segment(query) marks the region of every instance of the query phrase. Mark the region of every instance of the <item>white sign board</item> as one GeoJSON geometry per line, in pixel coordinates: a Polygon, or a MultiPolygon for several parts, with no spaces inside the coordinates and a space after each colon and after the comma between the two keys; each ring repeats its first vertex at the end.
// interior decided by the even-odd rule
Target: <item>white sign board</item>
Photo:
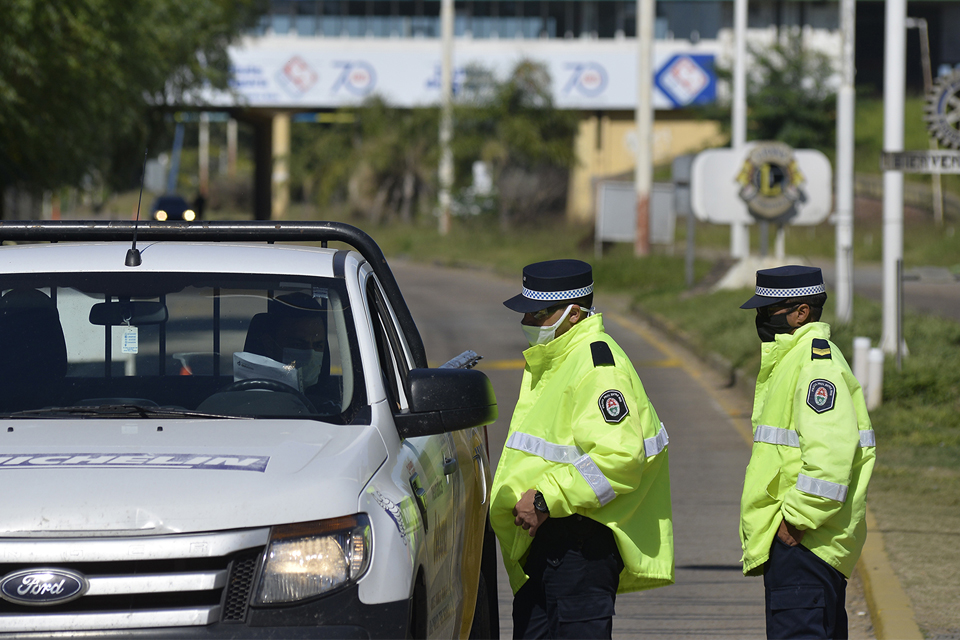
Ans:
{"type": "Polygon", "coordinates": [[[880,167],[882,171],[899,171],[905,173],[940,174],[960,174],[960,152],[953,151],[924,150],[920,151],[892,152],[881,152],[880,167]]]}
{"type": "MultiPolygon", "coordinates": [[[[602,256],[602,242],[634,242],[636,237],[637,221],[637,195],[633,182],[605,181],[597,183],[597,208],[595,224],[595,256],[602,256]]],[[[670,184],[654,183],[652,187],[649,204],[649,243],[671,245],[675,237],[675,214],[673,206],[674,187],[670,184]]]]}
{"type": "MultiPolygon", "coordinates": [[[[199,98],[215,107],[242,106],[280,108],[321,109],[356,106],[372,95],[382,96],[390,106],[409,107],[439,104],[440,92],[441,47],[439,39],[263,38],[246,39],[243,45],[229,48],[233,77],[230,92],[205,91],[199,98]]],[[[458,94],[469,66],[478,66],[493,72],[500,79],[505,79],[518,62],[527,59],[545,64],[550,74],[554,104],[561,109],[635,109],[637,50],[634,41],[581,41],[526,39],[477,40],[457,39],[454,49],[454,96],[458,94]]],[[[655,43],[654,109],[672,109],[713,102],[716,94],[716,76],[712,63],[720,52],[718,43],[660,42],[655,43]]]]}
{"type": "MultiPolygon", "coordinates": [[[[752,225],[756,220],[748,211],[747,203],[740,197],[743,186],[740,181],[748,156],[757,143],[748,143],[741,152],[726,148],[703,151],[695,157],[691,171],[691,207],[697,219],[717,224],[730,224],[736,222],[752,225]]],[[[815,225],[825,221],[831,213],[833,194],[831,165],[826,156],[818,150],[797,149],[793,151],[803,181],[799,188],[803,193],[803,200],[796,203],[797,213],[786,223],[792,225],[815,225]]]]}

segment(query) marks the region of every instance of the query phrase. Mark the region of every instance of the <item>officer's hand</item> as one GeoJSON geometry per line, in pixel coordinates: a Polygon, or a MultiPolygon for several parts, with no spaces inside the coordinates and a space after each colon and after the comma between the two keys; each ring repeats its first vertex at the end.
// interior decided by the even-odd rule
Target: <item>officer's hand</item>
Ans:
{"type": "Polygon", "coordinates": [[[538,528],[549,516],[549,514],[538,512],[533,505],[536,489],[530,489],[523,493],[513,510],[515,517],[515,525],[522,526],[524,530],[529,530],[530,536],[534,537],[538,528]]]}
{"type": "Polygon", "coordinates": [[[793,547],[799,545],[804,535],[804,531],[797,528],[785,520],[782,520],[777,533],[778,538],[787,545],[793,547]]]}

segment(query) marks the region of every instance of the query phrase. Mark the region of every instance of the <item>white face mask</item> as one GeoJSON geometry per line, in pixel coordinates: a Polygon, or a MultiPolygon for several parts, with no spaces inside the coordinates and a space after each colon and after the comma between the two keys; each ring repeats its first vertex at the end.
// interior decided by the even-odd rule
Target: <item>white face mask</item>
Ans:
{"type": "Polygon", "coordinates": [[[531,347],[536,345],[550,343],[556,336],[556,332],[559,327],[566,319],[575,305],[569,304],[563,314],[554,324],[547,326],[533,326],[521,324],[521,328],[526,336],[531,347]]]}
{"type": "Polygon", "coordinates": [[[283,348],[283,364],[292,364],[301,371],[302,383],[304,388],[312,386],[318,381],[323,359],[323,351],[318,351],[311,349],[303,349],[283,348]]]}

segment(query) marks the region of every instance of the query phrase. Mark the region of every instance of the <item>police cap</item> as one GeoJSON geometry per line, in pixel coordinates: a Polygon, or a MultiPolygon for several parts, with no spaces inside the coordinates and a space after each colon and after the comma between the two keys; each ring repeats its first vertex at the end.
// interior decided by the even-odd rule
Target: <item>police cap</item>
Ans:
{"type": "Polygon", "coordinates": [[[521,293],[507,300],[503,303],[507,308],[520,313],[534,313],[565,301],[581,298],[593,292],[592,268],[588,263],[573,259],[562,259],[533,263],[523,268],[523,287],[521,293]]]}
{"type": "Polygon", "coordinates": [[[741,309],[753,309],[779,303],[789,299],[826,293],[821,270],[816,267],[789,265],[770,269],[758,270],[756,274],[756,286],[755,295],[742,305],[741,309]]]}

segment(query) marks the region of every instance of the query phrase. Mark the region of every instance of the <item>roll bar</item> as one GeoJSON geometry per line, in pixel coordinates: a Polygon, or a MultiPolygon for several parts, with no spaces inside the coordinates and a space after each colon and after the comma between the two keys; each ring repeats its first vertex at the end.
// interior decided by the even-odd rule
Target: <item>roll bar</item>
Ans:
{"type": "Polygon", "coordinates": [[[408,341],[416,368],[427,368],[427,360],[422,339],[393,275],[380,248],[368,234],[358,228],[344,223],[325,221],[282,222],[278,221],[233,221],[171,222],[115,220],[95,221],[0,221],[0,244],[7,241],[35,242],[88,241],[108,241],[133,242],[135,228],[137,241],[236,242],[321,242],[324,247],[330,242],[341,242],[356,250],[371,266],[396,314],[399,323],[408,341]]]}

